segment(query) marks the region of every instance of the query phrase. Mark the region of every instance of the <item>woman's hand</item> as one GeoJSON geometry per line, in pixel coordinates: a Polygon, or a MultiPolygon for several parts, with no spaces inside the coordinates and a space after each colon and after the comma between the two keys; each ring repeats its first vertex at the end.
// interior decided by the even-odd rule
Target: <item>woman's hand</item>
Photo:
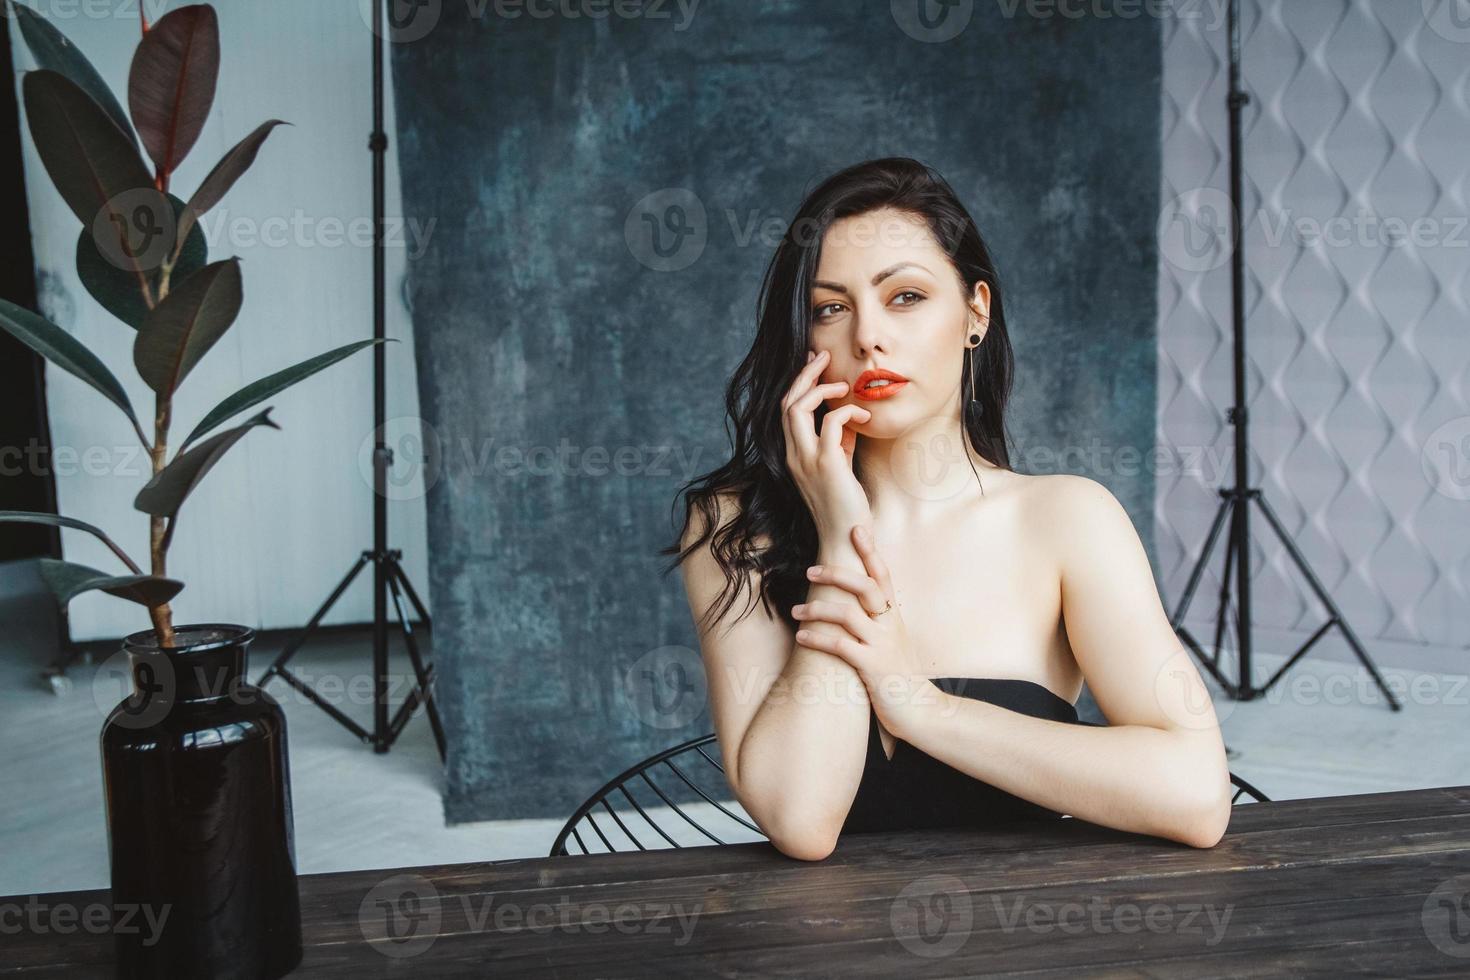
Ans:
{"type": "Polygon", "coordinates": [[[867,575],[841,566],[822,566],[808,570],[808,580],[836,585],[857,597],[860,608],[847,603],[815,601],[793,607],[793,615],[799,620],[828,622],[844,627],[845,634],[800,629],[795,639],[804,646],[836,655],[855,668],[866,688],[876,716],[885,730],[907,741],[916,719],[939,708],[943,694],[924,673],[896,602],[889,572],[877,552],[870,532],[865,525],[851,527],[851,539],[864,565],[867,575]]]}
{"type": "Polygon", "coordinates": [[[786,464],[814,520],[820,541],[840,540],[853,525],[870,523],[871,513],[866,493],[851,469],[857,434],[846,426],[849,422],[866,422],[872,415],[867,409],[850,403],[827,412],[818,435],[814,418],[815,410],[827,399],[842,397],[849,387],[846,381],[815,384],[830,359],[826,351],[818,352],[797,375],[782,401],[782,423],[785,435],[786,464]]]}

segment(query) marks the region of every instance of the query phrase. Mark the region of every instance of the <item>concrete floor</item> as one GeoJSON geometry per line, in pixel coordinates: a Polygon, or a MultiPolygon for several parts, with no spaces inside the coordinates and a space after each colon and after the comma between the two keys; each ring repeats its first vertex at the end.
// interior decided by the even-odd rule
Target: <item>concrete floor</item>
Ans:
{"type": "MultiPolygon", "coordinates": [[[[0,663],[0,785],[12,789],[0,796],[0,896],[107,886],[108,872],[98,736],[105,713],[122,695],[105,651],[99,663],[73,665],[70,690],[59,696],[41,677],[41,669],[55,657],[55,611],[30,562],[0,563],[0,621],[4,626],[0,663]]],[[[1470,687],[1465,676],[1397,670],[1380,660],[1380,669],[1403,693],[1404,711],[1390,712],[1356,665],[1303,659],[1267,699],[1244,703],[1215,698],[1235,771],[1277,799],[1470,784],[1470,687]]],[[[269,687],[288,715],[298,871],[305,873],[545,856],[563,820],[497,821],[445,827],[441,799],[442,775],[427,721],[420,712],[390,753],[377,756],[279,680],[269,687]]],[[[292,665],[306,675],[367,676],[369,641],[366,633],[329,635],[301,650],[292,665]]],[[[280,638],[268,636],[254,645],[250,677],[256,678],[279,649],[280,638]]],[[[1258,653],[1259,677],[1267,677],[1284,658],[1258,653]]],[[[347,708],[366,725],[367,706],[347,708]]]]}
{"type": "MultiPolygon", "coordinates": [[[[31,789],[0,795],[0,895],[108,886],[108,857],[98,738],[106,713],[124,695],[108,651],[91,664],[75,662],[68,671],[70,691],[58,696],[40,674],[56,655],[54,606],[34,572],[34,562],[0,563],[0,623],[4,624],[4,648],[0,652],[0,785],[31,789]]],[[[377,755],[278,678],[267,687],[287,713],[298,872],[305,873],[546,855],[564,820],[497,821],[445,827],[441,799],[442,771],[426,716],[418,711],[389,754],[377,755]]],[[[370,677],[371,632],[324,634],[302,649],[291,662],[292,670],[304,677],[339,676],[350,692],[355,677],[370,677]]],[[[269,633],[251,646],[250,677],[255,680],[279,651],[283,638],[269,633]]],[[[342,709],[365,727],[370,726],[370,705],[349,703],[342,709]]],[[[390,632],[390,648],[396,669],[408,670],[400,639],[390,632]]],[[[140,630],[149,625],[140,611],[140,630]]]]}

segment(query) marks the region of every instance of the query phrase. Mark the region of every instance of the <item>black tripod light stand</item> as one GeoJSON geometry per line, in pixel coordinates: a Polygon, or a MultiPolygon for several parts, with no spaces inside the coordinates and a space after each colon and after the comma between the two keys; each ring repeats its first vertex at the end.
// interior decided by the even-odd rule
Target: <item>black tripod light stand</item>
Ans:
{"type": "Polygon", "coordinates": [[[374,218],[373,269],[374,336],[379,342],[374,345],[374,548],[364,551],[300,634],[282,650],[257,683],[262,687],[274,677],[280,677],[380,754],[388,752],[419,705],[425,706],[441,760],[445,754],[445,738],[432,696],[433,667],[422,658],[404,601],[405,594],[427,629],[431,618],[400,564],[401,550],[388,548],[386,473],[393,462],[393,452],[385,441],[385,269],[383,245],[385,198],[384,156],[389,142],[383,128],[383,4],[392,0],[374,0],[372,38],[373,129],[368,146],[373,155],[373,200],[374,218]],[[286,668],[288,662],[367,563],[373,562],[374,613],[373,626],[373,730],[366,730],[286,668]],[[390,719],[388,711],[388,600],[390,593],[417,682],[390,719]]]}
{"type": "Polygon", "coordinates": [[[1249,99],[1240,86],[1240,50],[1237,0],[1228,0],[1229,88],[1227,99],[1229,114],[1230,247],[1231,251],[1234,405],[1225,416],[1234,429],[1234,487],[1218,489],[1222,501],[1170,625],[1230,698],[1247,701],[1263,696],[1333,626],[1339,627],[1350,646],[1383,693],[1393,711],[1401,710],[1364,648],[1258,488],[1248,486],[1248,444],[1245,357],[1243,259],[1240,244],[1240,216],[1243,205],[1241,185],[1241,108],[1249,99]],[[1251,669],[1251,584],[1249,566],[1249,503],[1254,501],[1321,603],[1329,611],[1329,617],[1262,687],[1254,687],[1251,669]],[[1213,658],[1207,655],[1182,622],[1228,515],[1230,525],[1216,626],[1213,658]],[[1236,632],[1239,654],[1239,683],[1226,679],[1219,666],[1220,652],[1229,611],[1232,567],[1235,573],[1238,596],[1236,632]]]}

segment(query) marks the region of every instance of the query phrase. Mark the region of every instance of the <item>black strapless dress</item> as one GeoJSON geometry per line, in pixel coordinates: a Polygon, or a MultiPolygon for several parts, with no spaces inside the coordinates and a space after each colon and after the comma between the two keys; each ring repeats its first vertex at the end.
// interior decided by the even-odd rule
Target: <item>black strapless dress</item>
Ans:
{"type": "MultiPolygon", "coordinates": [[[[1061,819],[1061,814],[1021,798],[972,777],[898,739],[891,761],[884,753],[876,718],[870,707],[870,737],[863,776],[841,834],[983,825],[1030,819],[1061,819]]],[[[1075,706],[1039,683],[1024,680],[991,678],[933,678],[935,685],[949,694],[982,700],[1036,717],[1076,724],[1091,724],[1079,720],[1075,706]]]]}

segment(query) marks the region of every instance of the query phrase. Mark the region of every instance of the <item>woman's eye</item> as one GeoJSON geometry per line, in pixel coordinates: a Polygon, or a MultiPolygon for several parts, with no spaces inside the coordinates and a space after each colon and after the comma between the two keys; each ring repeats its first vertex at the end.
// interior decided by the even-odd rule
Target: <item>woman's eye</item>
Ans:
{"type": "MultiPolygon", "coordinates": [[[[927,298],[913,290],[906,290],[896,294],[895,299],[902,297],[913,297],[910,302],[901,303],[898,305],[915,305],[927,298]]],[[[834,301],[816,306],[813,311],[813,317],[820,319],[827,315],[824,311],[832,307],[836,307],[840,309],[842,304],[834,301]]]]}

